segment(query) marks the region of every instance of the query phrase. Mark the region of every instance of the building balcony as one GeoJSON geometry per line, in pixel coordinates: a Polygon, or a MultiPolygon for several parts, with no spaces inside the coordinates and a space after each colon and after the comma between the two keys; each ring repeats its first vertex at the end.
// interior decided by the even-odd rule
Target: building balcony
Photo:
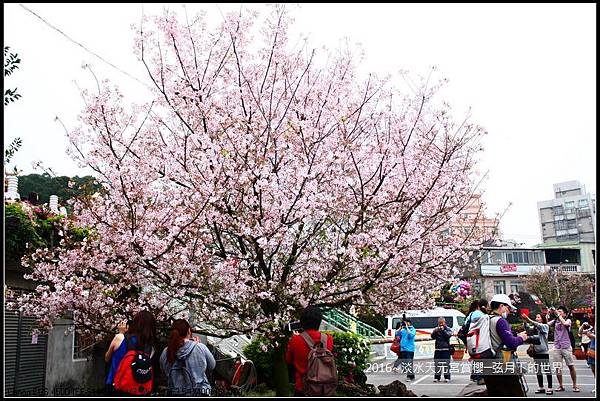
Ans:
{"type": "Polygon", "coordinates": [[[582,270],[581,265],[575,264],[548,264],[547,266],[551,269],[555,271],[568,272],[582,272],[582,270]]]}
{"type": "Polygon", "coordinates": [[[582,273],[584,272],[580,264],[566,263],[561,264],[501,264],[503,265],[498,264],[494,265],[490,264],[482,264],[480,268],[480,274],[483,276],[493,276],[497,277],[508,276],[520,276],[527,275],[535,271],[548,271],[549,269],[566,273],[582,273]]]}

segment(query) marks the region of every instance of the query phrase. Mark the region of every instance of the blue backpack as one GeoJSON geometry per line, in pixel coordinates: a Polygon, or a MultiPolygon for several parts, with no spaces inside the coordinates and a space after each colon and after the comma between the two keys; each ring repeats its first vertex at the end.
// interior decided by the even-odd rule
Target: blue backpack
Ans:
{"type": "Polygon", "coordinates": [[[175,396],[190,396],[194,395],[194,385],[193,378],[186,364],[186,358],[177,358],[168,373],[168,395],[175,396]]]}

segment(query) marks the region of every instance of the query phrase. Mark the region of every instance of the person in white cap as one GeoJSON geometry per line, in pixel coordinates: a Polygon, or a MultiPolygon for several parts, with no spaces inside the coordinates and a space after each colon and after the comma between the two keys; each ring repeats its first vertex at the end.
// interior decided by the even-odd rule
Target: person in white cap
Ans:
{"type": "MultiPolygon", "coordinates": [[[[511,312],[516,312],[517,308],[512,303],[511,299],[505,294],[495,294],[491,300],[490,305],[493,317],[490,321],[490,333],[492,348],[496,351],[496,355],[501,354],[501,349],[503,346],[513,353],[527,338],[526,331],[520,332],[517,336],[513,336],[510,325],[506,319],[511,312]]],[[[496,374],[486,374],[484,380],[487,388],[488,396],[517,396],[526,397],[518,375],[496,374]]]]}

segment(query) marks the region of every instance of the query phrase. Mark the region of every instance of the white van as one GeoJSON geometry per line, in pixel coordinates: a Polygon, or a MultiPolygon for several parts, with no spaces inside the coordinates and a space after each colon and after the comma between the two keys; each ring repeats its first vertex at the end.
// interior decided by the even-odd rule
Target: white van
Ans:
{"type": "MultiPolygon", "coordinates": [[[[396,331],[396,327],[397,323],[401,322],[403,314],[411,321],[416,330],[415,359],[419,359],[432,358],[435,347],[434,342],[431,338],[431,333],[438,325],[438,317],[444,317],[447,325],[453,332],[457,332],[464,323],[466,316],[461,312],[455,309],[438,308],[423,310],[408,310],[392,315],[386,317],[387,323],[386,338],[393,339],[396,331]]],[[[451,343],[458,343],[458,339],[455,337],[451,338],[451,343]]],[[[388,357],[394,357],[396,355],[388,352],[388,357]]]]}

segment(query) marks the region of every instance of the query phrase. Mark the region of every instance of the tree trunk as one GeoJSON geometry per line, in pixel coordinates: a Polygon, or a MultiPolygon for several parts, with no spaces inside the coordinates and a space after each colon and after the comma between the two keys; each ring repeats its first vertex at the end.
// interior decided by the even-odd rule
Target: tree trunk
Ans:
{"type": "Polygon", "coordinates": [[[287,397],[290,396],[290,388],[289,384],[288,368],[287,364],[285,360],[285,354],[287,346],[287,338],[283,339],[280,338],[278,342],[280,343],[279,347],[275,347],[273,369],[275,386],[276,392],[276,396],[283,396],[287,397]]]}

